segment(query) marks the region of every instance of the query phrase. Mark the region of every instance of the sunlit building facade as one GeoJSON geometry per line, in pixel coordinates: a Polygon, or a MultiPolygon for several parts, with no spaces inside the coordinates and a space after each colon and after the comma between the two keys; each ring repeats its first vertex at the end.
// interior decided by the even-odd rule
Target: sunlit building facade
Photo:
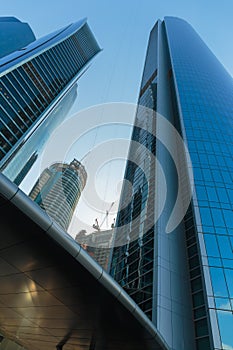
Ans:
{"type": "Polygon", "coordinates": [[[125,289],[154,323],[173,350],[194,350],[233,349],[233,194],[233,79],[191,26],[181,18],[167,17],[156,23],[150,34],[133,133],[125,177],[133,186],[124,185],[121,196],[111,270],[111,274],[125,289]],[[189,191],[193,191],[189,206],[182,220],[167,233],[167,224],[180,193],[180,206],[187,200],[189,191]],[[163,118],[178,131],[184,142],[183,149],[177,147],[177,139],[172,136],[171,129],[159,116],[163,118]],[[161,213],[159,212],[164,193],[163,175],[166,181],[166,196],[161,213]],[[162,166],[163,172],[159,171],[158,163],[162,166]]]}

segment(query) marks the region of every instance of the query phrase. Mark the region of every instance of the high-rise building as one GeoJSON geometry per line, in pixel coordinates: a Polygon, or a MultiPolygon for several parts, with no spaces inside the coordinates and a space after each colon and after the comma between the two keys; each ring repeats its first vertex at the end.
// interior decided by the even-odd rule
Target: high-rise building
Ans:
{"type": "Polygon", "coordinates": [[[85,187],[87,176],[86,170],[78,160],[74,159],[70,164],[60,163],[56,163],[45,169],[40,176],[29,195],[29,197],[42,207],[63,229],[67,230],[71,221],[75,209],[77,205],[83,189],[85,187]]]}
{"type": "Polygon", "coordinates": [[[0,167],[14,156],[43,120],[48,119],[49,115],[60,100],[68,93],[92,58],[100,51],[99,47],[85,19],[71,24],[55,32],[37,40],[32,41],[34,38],[28,25],[25,26],[20,22],[13,18],[8,18],[0,20],[0,25],[4,26],[7,38],[12,36],[14,31],[16,31],[14,39],[17,44],[13,45],[10,40],[6,40],[9,45],[9,53],[3,46],[2,50],[6,55],[0,59],[0,73],[1,81],[0,86],[1,94],[0,98],[1,110],[0,135],[0,167]],[[32,36],[26,40],[28,31],[32,36]]]}
{"type": "Polygon", "coordinates": [[[111,274],[124,288],[156,326],[172,349],[177,350],[194,350],[233,349],[233,212],[233,146],[232,142],[233,130],[233,79],[192,27],[184,20],[172,17],[166,17],[163,21],[158,20],[150,34],[143,75],[125,177],[133,186],[123,186],[116,228],[115,244],[111,269],[111,274]],[[183,141],[183,146],[179,146],[179,134],[183,141]],[[185,214],[179,220],[182,210],[185,214]]]}

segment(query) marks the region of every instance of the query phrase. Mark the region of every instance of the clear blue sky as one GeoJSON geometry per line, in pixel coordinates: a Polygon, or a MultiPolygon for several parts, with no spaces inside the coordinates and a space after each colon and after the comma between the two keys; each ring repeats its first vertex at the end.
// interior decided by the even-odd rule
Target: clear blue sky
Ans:
{"type": "MultiPolygon", "coordinates": [[[[230,73],[233,75],[233,47],[232,43],[233,27],[233,0],[116,0],[41,0],[37,1],[29,0],[8,0],[0,2],[0,16],[14,16],[24,22],[29,23],[37,38],[47,34],[87,16],[89,24],[103,51],[94,59],[90,69],[81,77],[78,92],[78,98],[72,110],[73,113],[87,107],[108,102],[124,102],[135,103],[137,100],[144,62],[149,33],[158,18],[163,19],[164,16],[177,16],[186,20],[191,24],[230,73]]],[[[103,182],[102,192],[107,192],[104,188],[108,182],[110,188],[115,186],[101,175],[103,182]]],[[[91,224],[95,214],[91,213],[88,219],[91,224]]],[[[82,155],[78,154],[77,158],[81,159],[82,155]]],[[[115,178],[113,173],[110,178],[115,178]]],[[[74,231],[78,232],[75,226],[74,231]]],[[[102,184],[98,184],[99,189],[102,184]]]]}

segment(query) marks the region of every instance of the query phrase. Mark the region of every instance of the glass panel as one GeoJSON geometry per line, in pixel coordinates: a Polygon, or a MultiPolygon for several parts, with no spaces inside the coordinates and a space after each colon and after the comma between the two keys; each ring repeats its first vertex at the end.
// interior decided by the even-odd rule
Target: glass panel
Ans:
{"type": "Polygon", "coordinates": [[[225,298],[215,298],[215,304],[217,309],[230,310],[231,310],[231,306],[230,301],[228,298],[223,299],[225,298]]]}
{"type": "Polygon", "coordinates": [[[200,277],[198,278],[197,278],[191,281],[192,291],[194,292],[199,290],[202,289],[202,284],[201,277],[200,277]]]}
{"type": "Polygon", "coordinates": [[[204,299],[203,294],[202,292],[198,292],[198,293],[193,294],[193,301],[194,307],[198,307],[199,306],[204,305],[204,299]]]}
{"type": "Polygon", "coordinates": [[[195,322],[195,326],[196,336],[198,337],[206,335],[208,335],[208,331],[207,322],[206,318],[200,320],[195,322]]]}
{"type": "Polygon", "coordinates": [[[225,269],[225,273],[227,284],[228,290],[231,298],[233,298],[233,270],[225,269]]]}
{"type": "Polygon", "coordinates": [[[209,186],[206,187],[208,198],[209,201],[216,201],[214,202],[218,201],[218,197],[216,191],[214,187],[207,187],[209,186]]]}
{"type": "Polygon", "coordinates": [[[208,226],[212,226],[213,224],[211,213],[210,209],[208,208],[201,208],[200,213],[201,211],[201,216],[203,225],[208,226]]]}
{"type": "Polygon", "coordinates": [[[222,227],[226,225],[225,224],[222,213],[223,212],[219,209],[212,209],[212,213],[214,224],[214,225],[218,227],[218,226],[222,227]]]}
{"type": "Polygon", "coordinates": [[[194,318],[197,319],[202,317],[206,315],[206,312],[205,307],[200,307],[202,308],[195,309],[194,312],[194,318]]]}
{"type": "Polygon", "coordinates": [[[219,250],[216,238],[216,236],[207,234],[205,234],[204,237],[207,253],[208,256],[219,257],[220,257],[219,250]]]}
{"type": "Polygon", "coordinates": [[[233,228],[233,212],[229,210],[223,210],[224,220],[225,218],[226,226],[229,228],[233,228]]]}
{"type": "Polygon", "coordinates": [[[221,335],[222,345],[224,350],[228,350],[233,348],[233,337],[232,333],[233,327],[233,315],[231,312],[223,311],[217,311],[219,326],[221,335]]]}
{"type": "Polygon", "coordinates": [[[209,338],[200,338],[202,339],[198,339],[197,342],[197,350],[211,350],[210,344],[209,342],[209,338]]]}
{"type": "Polygon", "coordinates": [[[223,296],[228,297],[228,293],[226,285],[226,283],[224,275],[223,270],[219,268],[212,268],[214,267],[210,268],[210,269],[212,280],[212,284],[215,296],[223,296]]]}
{"type": "Polygon", "coordinates": [[[233,255],[231,247],[229,238],[226,236],[218,236],[218,240],[219,248],[221,253],[221,257],[224,258],[228,258],[233,259],[233,255]]]}

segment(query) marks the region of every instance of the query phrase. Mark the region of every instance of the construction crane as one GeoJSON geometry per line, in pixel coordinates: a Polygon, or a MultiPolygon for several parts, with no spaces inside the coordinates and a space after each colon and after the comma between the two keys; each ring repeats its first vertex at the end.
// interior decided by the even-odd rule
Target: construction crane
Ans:
{"type": "MultiPolygon", "coordinates": [[[[107,227],[108,225],[108,217],[109,213],[113,206],[115,202],[112,202],[108,210],[106,210],[106,213],[100,225],[97,218],[95,219],[95,223],[93,224],[93,228],[99,231],[101,230],[101,228],[105,221],[107,221],[107,227]]],[[[115,218],[114,221],[112,225],[111,224],[111,228],[113,228],[115,223],[115,218]]]]}

